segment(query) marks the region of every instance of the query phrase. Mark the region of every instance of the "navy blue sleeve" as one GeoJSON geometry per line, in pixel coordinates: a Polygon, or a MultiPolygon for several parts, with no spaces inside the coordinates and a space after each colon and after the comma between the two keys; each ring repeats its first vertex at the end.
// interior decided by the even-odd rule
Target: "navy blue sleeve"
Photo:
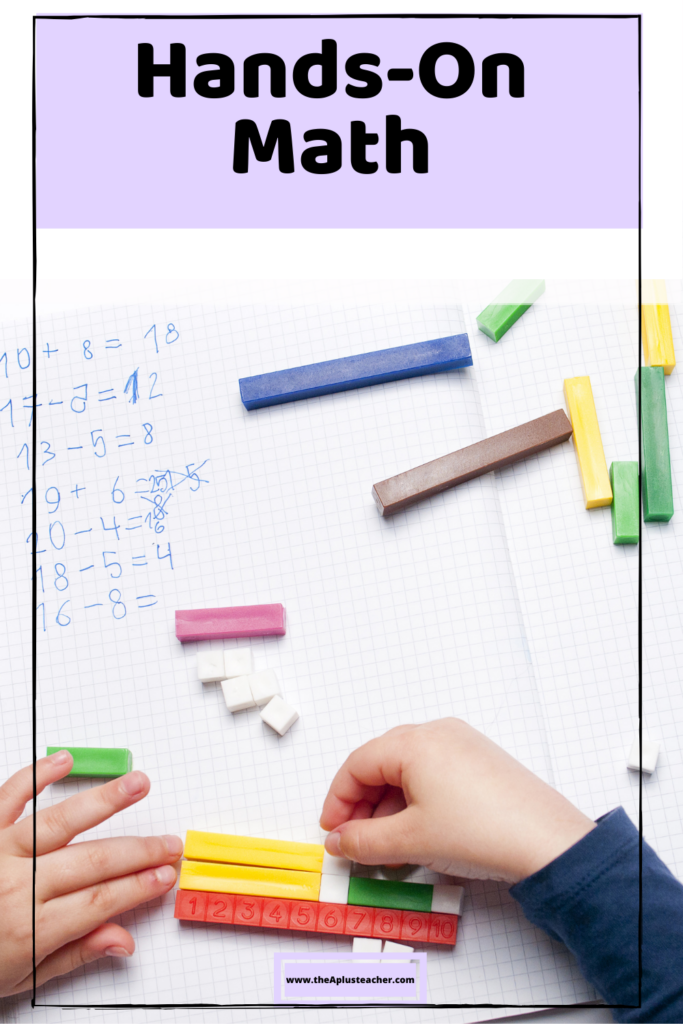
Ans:
{"type": "Polygon", "coordinates": [[[566,944],[577,958],[582,971],[608,1004],[619,1004],[612,1017],[618,1022],[683,1022],[683,887],[648,845],[643,841],[642,886],[642,981],[639,985],[638,915],[639,911],[639,833],[621,807],[598,819],[597,827],[553,862],[512,887],[510,891],[532,923],[544,929],[553,938],[566,944]]]}

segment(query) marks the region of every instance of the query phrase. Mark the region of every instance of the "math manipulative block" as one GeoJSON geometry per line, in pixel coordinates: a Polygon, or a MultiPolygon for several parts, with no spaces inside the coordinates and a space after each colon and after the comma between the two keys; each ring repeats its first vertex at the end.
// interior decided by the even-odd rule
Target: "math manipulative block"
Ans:
{"type": "Polygon", "coordinates": [[[462,886],[447,884],[435,884],[433,888],[433,892],[431,908],[431,912],[450,915],[460,915],[462,911],[462,903],[464,895],[464,890],[462,886]]]}
{"type": "Polygon", "coordinates": [[[364,953],[371,952],[376,953],[382,951],[382,939],[369,938],[357,936],[353,938],[352,949],[352,953],[364,953]]]}
{"type": "Polygon", "coordinates": [[[367,936],[372,936],[374,933],[374,925],[375,913],[373,908],[354,906],[349,906],[346,913],[344,934],[367,936]]]}
{"type": "Polygon", "coordinates": [[[250,675],[253,671],[253,656],[250,648],[240,648],[238,649],[228,649],[222,652],[224,663],[224,678],[229,679],[242,676],[250,675]]]}
{"type": "Polygon", "coordinates": [[[429,914],[412,911],[404,911],[402,915],[400,941],[425,942],[430,942],[429,914]]]}
{"type": "Polygon", "coordinates": [[[322,870],[324,848],[321,844],[303,843],[281,840],[188,830],[183,854],[187,860],[205,861],[217,863],[237,864],[318,872],[322,870]]]}
{"type": "Polygon", "coordinates": [[[299,718],[299,713],[279,696],[274,696],[261,710],[260,715],[263,721],[281,736],[283,736],[299,718]]]}
{"type": "Polygon", "coordinates": [[[477,316],[477,324],[480,330],[493,340],[497,342],[536,300],[545,291],[545,282],[541,280],[514,280],[477,316]]]}
{"type": "MultiPolygon", "coordinates": [[[[643,738],[642,743],[642,772],[645,774],[651,774],[655,771],[660,750],[660,743],[643,738]]],[[[639,738],[635,737],[630,750],[627,765],[628,769],[636,772],[641,771],[640,752],[640,745],[639,738]]]]}
{"type": "Polygon", "coordinates": [[[310,901],[224,894],[180,889],[176,894],[175,917],[182,920],[244,925],[333,934],[392,941],[436,943],[454,945],[456,940],[458,916],[415,911],[398,911],[381,908],[326,904],[310,901]]]}
{"type": "Polygon", "coordinates": [[[262,912],[266,900],[262,898],[248,895],[246,896],[240,896],[235,899],[234,912],[234,923],[255,927],[261,926],[262,920],[262,912]]]}
{"type": "Polygon", "coordinates": [[[433,893],[433,886],[427,884],[366,878],[351,877],[349,884],[348,904],[394,909],[430,911],[433,893]]]}
{"type": "Polygon", "coordinates": [[[228,639],[255,636],[285,635],[285,610],[282,604],[263,605],[187,610],[178,610],[175,614],[176,638],[182,643],[203,640],[228,639]]]}
{"type": "Polygon", "coordinates": [[[261,921],[261,926],[266,927],[288,929],[291,912],[294,901],[288,900],[272,900],[264,899],[263,903],[261,921]]]}
{"type": "Polygon", "coordinates": [[[174,915],[176,919],[205,921],[207,905],[210,894],[196,891],[178,890],[176,894],[176,898],[174,915]]]}
{"type": "Polygon", "coordinates": [[[373,930],[372,935],[385,939],[400,939],[401,935],[401,927],[403,911],[384,908],[376,908],[374,916],[373,930]]]}
{"type": "Polygon", "coordinates": [[[448,371],[473,365],[468,336],[462,334],[454,336],[321,362],[240,379],[239,384],[242,402],[247,409],[251,410],[418,376],[448,371]]]}
{"type": "Polygon", "coordinates": [[[198,677],[201,682],[219,682],[226,678],[224,653],[221,649],[220,651],[211,651],[199,652],[197,655],[197,667],[198,677]]]}
{"type": "Polygon", "coordinates": [[[642,483],[643,515],[645,521],[669,521],[674,513],[666,398],[663,367],[641,367],[636,374],[636,399],[640,406],[641,422],[642,483]]]}
{"type": "Polygon", "coordinates": [[[670,317],[665,282],[660,280],[643,280],[642,285],[642,305],[641,310],[642,338],[644,361],[646,366],[662,367],[665,375],[670,375],[676,364],[670,317]]]}
{"type": "Polygon", "coordinates": [[[247,676],[223,680],[221,684],[223,694],[227,709],[232,713],[235,713],[255,706],[255,704],[247,676]]]}
{"type": "Polygon", "coordinates": [[[399,953],[410,953],[414,952],[414,948],[410,946],[392,941],[385,941],[383,944],[382,952],[386,953],[390,953],[394,952],[399,953]]]}
{"type": "Polygon", "coordinates": [[[208,898],[206,908],[205,919],[207,922],[222,923],[233,923],[234,919],[235,905],[235,896],[216,893],[207,893],[208,898]]]}
{"type": "Polygon", "coordinates": [[[574,443],[578,461],[586,509],[611,505],[613,497],[600,432],[590,379],[587,375],[568,379],[564,380],[564,390],[573,431],[574,443]]]}
{"type": "Polygon", "coordinates": [[[639,540],[639,495],[638,462],[613,462],[610,467],[610,481],[613,493],[613,500],[611,508],[613,540],[614,544],[637,544],[639,540]]]}
{"type": "Polygon", "coordinates": [[[299,871],[228,864],[221,864],[184,860],[181,866],[179,886],[184,889],[237,894],[241,895],[310,900],[318,901],[321,875],[315,872],[299,871]]]}
{"type": "Polygon", "coordinates": [[[317,915],[316,932],[325,933],[344,934],[347,907],[333,904],[320,904],[317,915]]]}
{"type": "Polygon", "coordinates": [[[266,704],[276,696],[281,696],[280,686],[276,675],[273,670],[266,669],[249,675],[244,678],[249,684],[255,705],[262,706],[266,704]]]}
{"type": "Polygon", "coordinates": [[[573,429],[562,409],[521,425],[375,484],[372,493],[376,504],[383,517],[395,514],[417,502],[489,472],[501,469],[567,440],[571,435],[573,429]]]}
{"type": "Polygon", "coordinates": [[[342,856],[335,856],[330,854],[327,850],[323,848],[323,853],[322,870],[323,874],[335,875],[339,875],[349,879],[353,862],[342,856]]]}
{"type": "Polygon", "coordinates": [[[318,913],[318,911],[321,905],[317,902],[293,900],[291,909],[289,927],[290,930],[306,931],[315,931],[318,913]]]}
{"type": "Polygon", "coordinates": [[[130,750],[123,748],[74,747],[60,745],[47,747],[47,756],[62,750],[66,750],[73,756],[73,766],[67,777],[116,777],[126,774],[132,770],[133,762],[132,754],[130,750]]]}
{"type": "Polygon", "coordinates": [[[347,904],[348,899],[349,877],[340,875],[328,875],[323,872],[321,882],[319,900],[325,903],[347,904]]]}
{"type": "Polygon", "coordinates": [[[433,943],[455,944],[457,934],[458,916],[433,913],[429,915],[429,941],[433,943]]]}

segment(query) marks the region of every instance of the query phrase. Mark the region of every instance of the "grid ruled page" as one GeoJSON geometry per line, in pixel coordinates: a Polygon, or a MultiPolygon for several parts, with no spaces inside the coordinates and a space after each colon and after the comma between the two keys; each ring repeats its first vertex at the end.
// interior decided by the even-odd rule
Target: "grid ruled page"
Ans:
{"type": "MultiPolygon", "coordinates": [[[[593,819],[621,803],[637,822],[638,776],[625,770],[626,758],[638,725],[637,609],[638,605],[638,547],[612,544],[610,507],[585,510],[575,450],[572,440],[496,474],[515,579],[544,714],[555,782],[559,789],[593,819]]],[[[496,345],[477,331],[475,356],[488,435],[564,406],[563,381],[569,377],[590,375],[607,465],[616,460],[638,461],[638,451],[634,377],[638,364],[638,300],[629,302],[629,288],[620,302],[600,303],[593,294],[584,298],[556,295],[551,287],[496,345]]]]}
{"type": "MultiPolygon", "coordinates": [[[[625,757],[637,724],[637,548],[612,546],[609,508],[585,512],[572,442],[443,494],[384,521],[369,496],[372,483],[563,405],[563,377],[590,373],[608,461],[638,458],[633,377],[637,363],[637,322],[625,299],[606,308],[547,296],[524,316],[496,347],[474,328],[475,308],[397,305],[98,310],[42,322],[39,331],[39,601],[38,744],[128,746],[153,782],[151,796],[95,834],[178,832],[194,827],[318,842],[317,817],[330,779],[349,750],[395,724],[462,715],[595,816],[621,802],[632,815],[637,807],[636,777],[625,772],[625,757]],[[252,646],[257,669],[272,668],[301,719],[283,739],[268,731],[255,710],[229,715],[219,686],[196,681],[196,644],[180,645],[174,637],[174,609],[277,602],[287,606],[287,637],[206,643],[202,647],[252,646]],[[465,328],[471,337],[474,367],[247,413],[239,402],[239,376],[457,333],[465,328]]],[[[43,988],[40,1003],[269,1002],[274,950],[347,950],[348,939],[176,923],[172,895],[122,918],[133,930],[139,950],[124,967],[104,961],[43,988]]],[[[596,998],[566,950],[526,922],[503,885],[469,882],[456,950],[429,948],[429,1000],[436,1003],[568,1004],[596,998]]],[[[13,544],[17,596],[31,573],[19,453],[30,415],[23,407],[3,437],[13,544]]],[[[439,1011],[363,1011],[362,1020],[439,1020],[439,1011]]],[[[73,781],[54,786],[45,804],[91,784],[73,781]]],[[[448,1011],[452,1020],[475,1020],[500,1011],[448,1011]]],[[[9,393],[30,392],[10,365],[9,393]]],[[[333,1020],[361,1020],[353,1010],[337,1010],[333,1020]]],[[[420,869],[412,880],[438,880],[420,869]]],[[[673,567],[663,541],[659,558],[673,567]]],[[[672,593],[681,576],[671,567],[672,593]]],[[[274,1011],[250,1011],[268,1021],[274,1011]]]]}

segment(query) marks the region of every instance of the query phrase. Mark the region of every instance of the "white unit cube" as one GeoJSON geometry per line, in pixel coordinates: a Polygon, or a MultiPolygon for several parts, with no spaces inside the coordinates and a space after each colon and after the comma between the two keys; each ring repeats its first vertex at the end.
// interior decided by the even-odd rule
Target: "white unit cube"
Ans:
{"type": "Polygon", "coordinates": [[[276,696],[281,696],[281,692],[277,677],[273,670],[263,670],[257,673],[249,674],[248,679],[255,704],[259,706],[265,705],[276,696]]]}
{"type": "MultiPolygon", "coordinates": [[[[642,771],[647,774],[651,774],[655,771],[660,749],[660,743],[644,739],[642,740],[642,771]]],[[[629,755],[627,766],[629,770],[640,771],[640,747],[639,738],[635,737],[629,755]]]]}
{"type": "Polygon", "coordinates": [[[464,892],[463,886],[444,884],[435,884],[433,887],[433,893],[431,911],[434,913],[440,913],[460,915],[462,911],[462,903],[464,892]]]}
{"type": "Polygon", "coordinates": [[[224,662],[224,655],[222,650],[218,651],[208,651],[197,653],[197,668],[199,680],[203,682],[219,682],[226,678],[224,662]]]}
{"type": "Polygon", "coordinates": [[[352,951],[355,953],[360,952],[382,952],[382,940],[378,938],[372,938],[356,936],[353,939],[352,951]]]}
{"type": "Polygon", "coordinates": [[[395,952],[402,953],[414,952],[414,947],[394,942],[390,940],[385,940],[382,952],[387,953],[395,952]]]}
{"type": "Polygon", "coordinates": [[[298,712],[289,705],[279,696],[274,696],[268,704],[263,707],[260,713],[263,721],[282,736],[284,735],[299,717],[298,712]]]}
{"type": "Polygon", "coordinates": [[[323,903],[344,904],[348,904],[349,878],[339,875],[326,875],[324,872],[321,877],[321,882],[319,896],[319,902],[323,903]]]}
{"type": "Polygon", "coordinates": [[[236,677],[250,675],[253,671],[253,657],[251,648],[243,648],[239,649],[226,650],[223,652],[224,660],[224,678],[228,679],[236,677]]]}
{"type": "Polygon", "coordinates": [[[352,862],[344,857],[334,856],[330,854],[325,849],[323,857],[322,870],[322,874],[342,876],[348,879],[350,877],[352,862]]]}
{"type": "Polygon", "coordinates": [[[223,681],[221,685],[228,710],[234,713],[254,706],[254,702],[248,682],[246,682],[247,677],[237,677],[237,678],[223,681]]]}

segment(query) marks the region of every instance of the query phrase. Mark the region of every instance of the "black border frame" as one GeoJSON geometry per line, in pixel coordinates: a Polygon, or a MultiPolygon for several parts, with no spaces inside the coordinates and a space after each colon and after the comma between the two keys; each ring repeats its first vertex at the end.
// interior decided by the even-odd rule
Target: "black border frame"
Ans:
{"type": "MultiPolygon", "coordinates": [[[[642,299],[642,14],[442,14],[410,13],[322,14],[149,14],[33,15],[32,98],[32,261],[33,285],[32,320],[33,396],[32,429],[33,466],[32,477],[32,531],[35,539],[37,527],[37,472],[35,456],[37,436],[36,294],[37,290],[36,151],[36,26],[38,21],[54,20],[67,21],[88,19],[103,20],[355,20],[383,19],[428,20],[446,19],[509,20],[638,20],[638,368],[642,367],[642,323],[640,313],[642,299]]],[[[34,541],[32,552],[32,719],[33,775],[32,940],[33,977],[31,1006],[67,1009],[296,1009],[302,1010],[384,1008],[407,1009],[434,1008],[439,1009],[462,1008],[540,1010],[565,1009],[602,1005],[608,1008],[639,1008],[642,1004],[642,870],[643,848],[643,782],[641,770],[639,777],[639,902],[638,928],[639,992],[638,1004],[602,1004],[591,1002],[551,1004],[445,1003],[405,1003],[284,1004],[268,1003],[171,1003],[57,1004],[36,1002],[35,919],[36,903],[37,717],[37,555],[34,541]]],[[[638,703],[640,759],[642,765],[642,721],[643,657],[642,632],[642,547],[643,543],[641,418],[638,414],[639,512],[638,584],[638,703]]],[[[638,372],[638,406],[640,410],[641,376],[638,372]]]]}

